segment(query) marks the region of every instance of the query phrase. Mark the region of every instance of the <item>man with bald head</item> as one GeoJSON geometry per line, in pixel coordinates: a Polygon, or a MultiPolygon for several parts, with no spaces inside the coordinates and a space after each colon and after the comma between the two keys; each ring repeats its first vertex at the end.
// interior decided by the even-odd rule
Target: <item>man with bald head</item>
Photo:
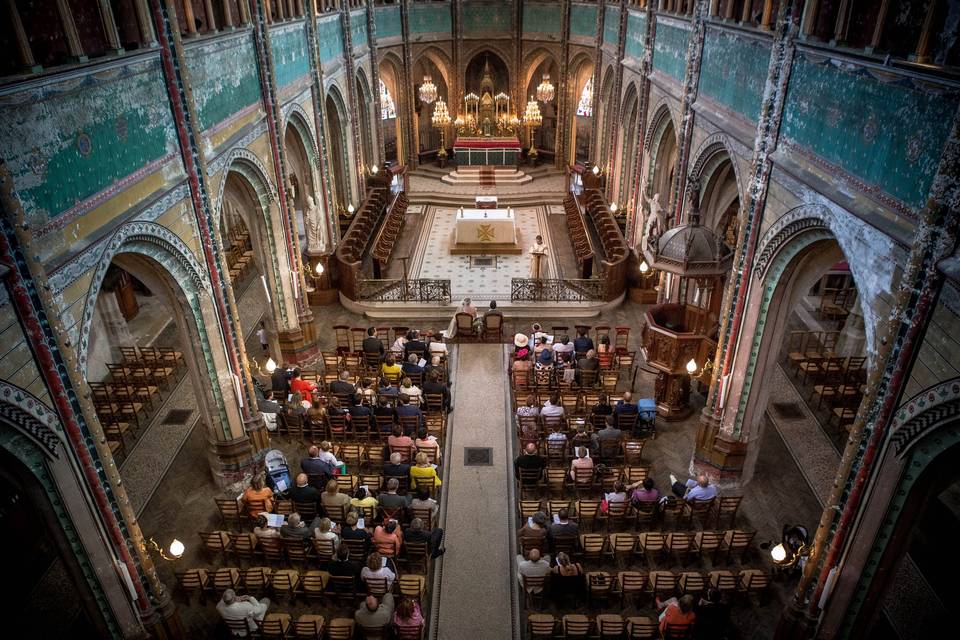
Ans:
{"type": "MultiPolygon", "coordinates": [[[[548,575],[551,571],[549,554],[541,556],[540,550],[533,548],[527,552],[526,558],[522,555],[517,555],[517,579],[523,584],[523,577],[539,577],[548,575]]],[[[542,592],[542,587],[530,587],[528,590],[532,593],[538,593],[542,592]]]]}
{"type": "MultiPolygon", "coordinates": [[[[258,627],[257,621],[262,620],[271,603],[268,598],[257,599],[248,595],[243,596],[237,595],[233,589],[225,589],[221,600],[216,606],[218,612],[225,621],[232,621],[245,620],[250,631],[256,631],[258,627]]],[[[246,636],[247,634],[235,631],[235,635],[246,636]]]]}
{"type": "Polygon", "coordinates": [[[299,473],[295,479],[295,486],[291,488],[289,493],[290,497],[295,503],[304,504],[311,504],[315,507],[320,498],[320,494],[318,490],[309,484],[307,473],[299,473]]]}
{"type": "MultiPolygon", "coordinates": [[[[545,462],[542,456],[539,455],[536,444],[532,443],[528,443],[523,452],[514,461],[515,471],[519,477],[521,469],[533,470],[538,473],[537,479],[545,466],[545,462]]],[[[532,486],[536,484],[535,480],[530,479],[525,481],[525,485],[532,486]]]]}
{"type": "Polygon", "coordinates": [[[718,496],[718,490],[716,485],[710,483],[708,476],[704,473],[698,473],[696,480],[688,479],[685,484],[679,482],[675,476],[671,474],[670,477],[672,485],[672,490],[675,495],[688,501],[699,500],[701,501],[710,500],[718,496]]]}
{"type": "Polygon", "coordinates": [[[392,621],[394,609],[394,602],[392,593],[387,593],[382,596],[382,600],[378,600],[376,596],[369,595],[355,612],[355,620],[357,624],[366,627],[380,627],[392,621]]]}

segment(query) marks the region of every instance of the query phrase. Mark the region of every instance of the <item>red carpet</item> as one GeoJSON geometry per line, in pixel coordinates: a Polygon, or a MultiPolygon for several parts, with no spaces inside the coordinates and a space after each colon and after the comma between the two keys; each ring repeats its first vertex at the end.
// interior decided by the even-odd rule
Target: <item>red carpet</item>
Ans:
{"type": "Polygon", "coordinates": [[[484,186],[491,187],[495,186],[495,172],[493,166],[482,166],[480,169],[480,186],[484,186]]]}

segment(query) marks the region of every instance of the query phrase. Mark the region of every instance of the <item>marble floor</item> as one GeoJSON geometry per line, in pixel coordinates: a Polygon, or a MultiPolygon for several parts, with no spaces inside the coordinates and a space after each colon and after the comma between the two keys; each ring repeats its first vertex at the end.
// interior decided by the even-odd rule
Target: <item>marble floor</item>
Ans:
{"type": "Polygon", "coordinates": [[[520,255],[488,255],[492,260],[492,266],[479,266],[473,256],[449,254],[453,238],[457,208],[426,206],[423,215],[423,229],[413,255],[410,272],[413,278],[449,279],[451,283],[451,294],[454,301],[468,296],[478,301],[485,300],[510,301],[511,278],[530,278],[530,246],[537,235],[543,235],[548,248],[547,260],[542,263],[542,276],[548,278],[561,277],[559,264],[551,248],[558,244],[551,233],[551,227],[547,221],[548,213],[546,207],[517,207],[515,213],[518,241],[523,251],[520,255]]]}

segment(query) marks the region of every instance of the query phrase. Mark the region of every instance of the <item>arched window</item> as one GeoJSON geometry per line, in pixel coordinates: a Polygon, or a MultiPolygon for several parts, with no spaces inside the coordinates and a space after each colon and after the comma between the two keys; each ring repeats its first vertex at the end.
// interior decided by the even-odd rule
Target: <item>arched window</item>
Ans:
{"type": "Polygon", "coordinates": [[[593,99],[592,78],[591,76],[587,81],[584,87],[578,104],[577,113],[578,116],[592,116],[592,103],[593,99]]]}
{"type": "Polygon", "coordinates": [[[396,118],[396,110],[394,101],[389,91],[384,82],[380,79],[380,90],[381,112],[382,119],[384,120],[396,118]]]}

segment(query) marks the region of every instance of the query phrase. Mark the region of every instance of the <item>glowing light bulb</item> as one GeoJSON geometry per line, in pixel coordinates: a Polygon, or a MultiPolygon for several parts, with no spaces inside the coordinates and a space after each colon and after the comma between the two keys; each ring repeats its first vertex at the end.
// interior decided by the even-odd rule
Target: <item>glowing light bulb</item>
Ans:
{"type": "Polygon", "coordinates": [[[771,555],[774,562],[780,563],[784,561],[786,557],[786,550],[783,544],[781,543],[774,546],[771,550],[771,555]]]}
{"type": "Polygon", "coordinates": [[[352,204],[353,203],[349,204],[347,208],[347,212],[352,215],[354,213],[355,209],[354,205],[352,204]]]}
{"type": "Polygon", "coordinates": [[[371,172],[373,175],[377,175],[379,171],[379,167],[375,164],[371,166],[371,172]]]}
{"type": "Polygon", "coordinates": [[[694,359],[690,359],[686,364],[685,367],[688,373],[693,374],[697,369],[697,364],[694,359]]]}
{"type": "Polygon", "coordinates": [[[612,213],[616,213],[618,209],[618,204],[614,202],[610,204],[609,208],[612,213]]]}
{"type": "Polygon", "coordinates": [[[265,367],[268,372],[272,374],[276,370],[277,366],[276,362],[272,358],[268,358],[267,362],[265,367]]]}
{"type": "Polygon", "coordinates": [[[600,169],[598,165],[594,165],[592,169],[592,172],[595,176],[600,174],[600,169]]]}
{"type": "Polygon", "coordinates": [[[178,558],[182,556],[185,550],[185,546],[182,542],[175,538],[171,543],[169,547],[169,551],[171,556],[175,558],[178,558]]]}
{"type": "Polygon", "coordinates": [[[644,273],[644,274],[648,272],[650,268],[648,264],[644,261],[643,260],[639,266],[640,273],[644,273]]]}
{"type": "Polygon", "coordinates": [[[317,263],[314,270],[317,275],[322,275],[324,272],[324,268],[322,264],[323,263],[317,263]]]}

